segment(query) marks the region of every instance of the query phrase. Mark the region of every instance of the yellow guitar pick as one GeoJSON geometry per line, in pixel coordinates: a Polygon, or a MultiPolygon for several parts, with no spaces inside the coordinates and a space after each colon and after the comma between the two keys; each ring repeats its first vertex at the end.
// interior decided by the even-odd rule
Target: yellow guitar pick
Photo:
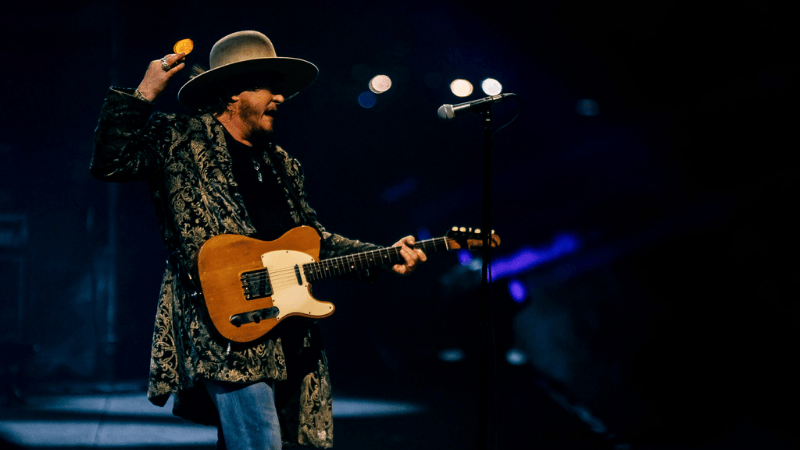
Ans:
{"type": "Polygon", "coordinates": [[[188,55],[193,49],[193,41],[190,39],[182,39],[175,44],[173,48],[174,53],[178,54],[183,53],[188,55]]]}

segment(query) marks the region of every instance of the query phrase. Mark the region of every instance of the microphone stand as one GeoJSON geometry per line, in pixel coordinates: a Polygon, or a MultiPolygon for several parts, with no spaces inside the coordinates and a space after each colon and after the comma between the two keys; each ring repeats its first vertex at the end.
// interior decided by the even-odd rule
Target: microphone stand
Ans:
{"type": "Polygon", "coordinates": [[[491,154],[493,149],[492,116],[492,103],[488,102],[478,110],[483,119],[484,135],[483,208],[481,233],[483,241],[482,252],[481,290],[480,301],[480,322],[479,326],[480,334],[479,379],[479,432],[478,440],[479,450],[485,450],[489,448],[489,407],[497,407],[489,404],[489,368],[491,363],[491,347],[493,343],[492,317],[490,303],[489,271],[491,260],[491,154]]]}
{"type": "MultiPolygon", "coordinates": [[[[479,360],[478,403],[479,407],[478,450],[489,450],[489,430],[494,430],[494,445],[490,446],[495,448],[497,431],[496,416],[497,401],[495,390],[490,400],[489,389],[490,379],[490,367],[496,367],[496,361],[492,352],[494,345],[494,335],[490,286],[492,230],[491,217],[492,185],[491,180],[491,154],[493,150],[493,128],[492,105],[508,97],[520,98],[515,94],[508,94],[491,96],[486,98],[457,105],[442,105],[438,113],[440,118],[446,120],[451,119],[459,112],[471,111],[479,113],[483,117],[484,137],[483,205],[482,224],[482,269],[481,292],[479,298],[479,335],[480,345],[479,360]],[[490,417],[489,410],[490,405],[495,414],[490,417]]],[[[520,110],[515,117],[496,131],[498,132],[514,122],[521,112],[522,105],[520,100],[520,110]]]]}

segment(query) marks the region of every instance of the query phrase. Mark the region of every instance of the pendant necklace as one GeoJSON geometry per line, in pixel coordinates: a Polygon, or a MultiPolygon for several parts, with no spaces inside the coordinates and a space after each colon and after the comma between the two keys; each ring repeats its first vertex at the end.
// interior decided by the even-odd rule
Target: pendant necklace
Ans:
{"type": "Polygon", "coordinates": [[[260,166],[258,162],[254,159],[253,161],[254,167],[257,173],[258,179],[259,182],[263,182],[262,174],[261,174],[260,170],[260,166]]]}

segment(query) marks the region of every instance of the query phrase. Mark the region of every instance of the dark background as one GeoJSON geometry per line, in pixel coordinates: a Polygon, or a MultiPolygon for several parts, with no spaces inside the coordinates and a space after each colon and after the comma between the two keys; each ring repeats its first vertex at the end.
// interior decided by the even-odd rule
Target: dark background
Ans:
{"type": "MultiPolygon", "coordinates": [[[[2,18],[4,114],[0,151],[0,195],[3,341],[14,349],[2,377],[27,392],[67,381],[145,380],[157,294],[165,258],[145,184],[104,184],[88,176],[93,130],[108,85],[136,87],[149,61],[167,54],[178,39],[193,38],[196,48],[187,61],[206,65],[209,48],[223,35],[246,28],[262,31],[272,39],[279,55],[308,59],[321,69],[316,83],[282,108],[277,133],[279,143],[304,163],[310,202],[327,228],[351,237],[388,245],[407,233],[441,235],[453,225],[481,226],[483,130],[477,114],[442,123],[435,115],[439,105],[464,101],[449,93],[449,80],[465,77],[477,88],[485,77],[495,78],[525,103],[517,121],[497,135],[493,155],[493,224],[503,242],[493,256],[506,262],[526,251],[548,249],[564,234],[579,243],[575,250],[512,274],[501,272],[492,289],[499,430],[511,442],[522,442],[531,407],[521,394],[544,386],[603,421],[608,433],[632,442],[661,443],[731,442],[746,428],[786,439],[795,429],[783,406],[796,404],[797,287],[797,37],[792,9],[777,1],[685,2],[494,1],[485,3],[436,0],[383,4],[361,1],[198,2],[77,2],[48,5],[17,3],[2,18]],[[376,74],[390,74],[394,84],[371,109],[361,108],[356,99],[376,74]],[[579,99],[594,99],[600,114],[585,117],[575,109],[579,99]],[[511,367],[503,359],[510,347],[527,356],[527,364],[511,367]],[[514,280],[526,287],[526,299],[514,303],[507,287],[514,280]],[[358,79],[355,67],[366,67],[367,79],[358,79]]],[[[479,272],[467,270],[453,253],[435,257],[410,279],[385,276],[373,287],[333,281],[315,286],[315,296],[336,302],[338,313],[323,322],[336,393],[390,397],[413,391],[438,395],[472,418],[479,331],[479,272]],[[447,365],[436,356],[449,347],[465,349],[466,360],[447,365]]],[[[157,101],[158,110],[183,112],[175,97],[189,71],[182,72],[157,101]]],[[[520,103],[510,100],[493,107],[497,127],[514,117],[520,103]]]]}

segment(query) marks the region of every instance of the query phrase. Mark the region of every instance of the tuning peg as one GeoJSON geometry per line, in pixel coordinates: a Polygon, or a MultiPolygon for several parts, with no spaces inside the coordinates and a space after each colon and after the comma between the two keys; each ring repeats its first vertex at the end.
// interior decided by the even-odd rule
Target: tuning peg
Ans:
{"type": "Polygon", "coordinates": [[[467,227],[461,227],[459,231],[462,232],[462,233],[467,231],[466,228],[467,227]]]}
{"type": "Polygon", "coordinates": [[[475,229],[474,233],[479,235],[481,232],[482,231],[478,228],[479,229],[475,229]]]}

